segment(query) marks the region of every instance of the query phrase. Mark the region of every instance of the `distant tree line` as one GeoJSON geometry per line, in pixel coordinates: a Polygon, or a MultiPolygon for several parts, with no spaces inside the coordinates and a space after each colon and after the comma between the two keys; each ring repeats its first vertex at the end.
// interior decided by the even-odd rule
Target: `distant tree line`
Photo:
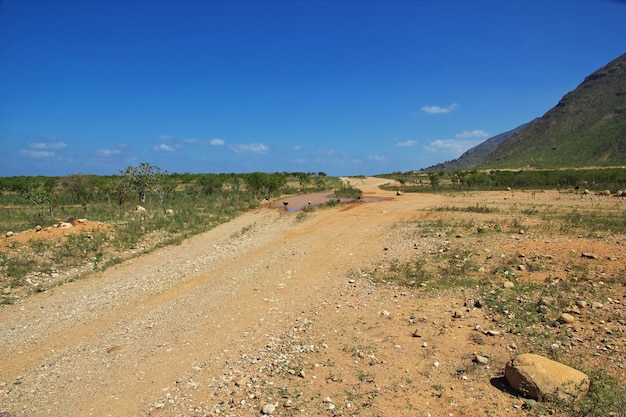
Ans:
{"type": "Polygon", "coordinates": [[[610,189],[614,191],[626,188],[626,168],[599,168],[597,169],[569,169],[547,170],[492,170],[488,171],[476,170],[458,170],[452,171],[395,173],[383,176],[395,178],[406,191],[443,188],[448,189],[471,190],[490,190],[505,189],[509,187],[519,189],[562,189],[573,188],[610,189]]]}

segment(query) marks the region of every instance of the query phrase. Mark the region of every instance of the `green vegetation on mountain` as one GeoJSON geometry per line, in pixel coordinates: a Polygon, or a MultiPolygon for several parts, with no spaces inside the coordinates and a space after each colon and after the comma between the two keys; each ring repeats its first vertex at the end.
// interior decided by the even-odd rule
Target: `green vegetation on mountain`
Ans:
{"type": "Polygon", "coordinates": [[[626,53],[590,75],[573,91],[565,95],[557,105],[525,129],[506,140],[487,156],[479,168],[545,168],[597,166],[616,166],[626,164],[626,53]]]}
{"type": "Polygon", "coordinates": [[[461,157],[432,166],[422,171],[444,171],[476,169],[546,169],[621,166],[626,165],[626,53],[590,75],[575,89],[564,96],[557,105],[542,116],[528,123],[489,139],[464,153],[461,157]]]}

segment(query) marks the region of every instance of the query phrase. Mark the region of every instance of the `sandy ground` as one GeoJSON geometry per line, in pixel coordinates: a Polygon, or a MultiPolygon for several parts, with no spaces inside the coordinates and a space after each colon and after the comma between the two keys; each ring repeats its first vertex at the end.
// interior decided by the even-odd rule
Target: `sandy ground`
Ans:
{"type": "MultiPolygon", "coordinates": [[[[492,335],[484,331],[498,328],[489,310],[467,306],[474,294],[471,289],[438,294],[377,285],[365,279],[366,273],[412,257],[416,250],[435,250],[445,239],[430,239],[427,247],[415,236],[397,237],[403,231],[396,226],[434,215],[430,209],[459,201],[444,195],[402,195],[378,190],[381,179],[350,180],[365,191],[365,196],[385,199],[314,210],[301,220],[296,213],[268,207],[255,210],[181,244],[157,250],[83,279],[38,293],[0,309],[0,416],[260,416],[262,405],[273,404],[273,415],[383,415],[388,416],[521,415],[523,399],[509,392],[502,380],[502,369],[521,343],[524,335],[497,332],[492,335]],[[475,366],[476,352],[490,359],[487,365],[475,366]]],[[[483,242],[472,250],[528,256],[550,254],[557,272],[587,249],[613,262],[603,264],[602,273],[612,276],[623,269],[625,246],[612,240],[561,239],[512,233],[498,242],[483,242]]],[[[539,204],[531,199],[548,199],[548,195],[514,197],[501,193],[468,196],[468,203],[512,204],[539,204]]],[[[617,342],[618,356],[597,356],[615,375],[624,377],[624,341],[617,342]]],[[[604,300],[606,312],[624,312],[623,284],[610,302],[604,300]]],[[[549,272],[528,273],[526,279],[543,281],[549,272]]],[[[591,347],[595,339],[579,343],[591,347]]]]}

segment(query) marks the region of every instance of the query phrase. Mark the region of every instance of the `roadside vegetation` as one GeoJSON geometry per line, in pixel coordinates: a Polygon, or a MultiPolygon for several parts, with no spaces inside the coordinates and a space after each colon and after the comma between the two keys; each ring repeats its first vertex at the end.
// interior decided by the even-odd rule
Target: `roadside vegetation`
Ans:
{"type": "Polygon", "coordinates": [[[77,174],[64,177],[0,177],[0,229],[3,234],[18,234],[26,230],[58,228],[61,223],[78,224],[85,219],[89,226],[80,233],[65,233],[55,240],[45,239],[31,239],[25,243],[8,237],[0,246],[0,287],[3,291],[1,303],[11,303],[17,295],[15,288],[28,288],[33,291],[45,290],[46,286],[62,282],[61,272],[74,267],[70,280],[81,273],[101,270],[126,258],[164,245],[175,244],[188,237],[206,231],[248,210],[256,208],[272,199],[304,193],[344,189],[343,182],[322,172],[316,173],[293,172],[271,173],[256,172],[243,174],[170,174],[146,162],[136,166],[130,166],[111,176],[102,176],[77,174]]]}

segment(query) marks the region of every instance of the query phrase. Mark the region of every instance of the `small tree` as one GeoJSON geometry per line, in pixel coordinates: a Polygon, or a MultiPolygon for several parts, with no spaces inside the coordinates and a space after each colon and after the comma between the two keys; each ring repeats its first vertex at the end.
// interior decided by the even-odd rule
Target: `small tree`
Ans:
{"type": "Polygon", "coordinates": [[[45,177],[42,179],[26,179],[19,187],[19,191],[23,198],[32,203],[41,209],[41,215],[44,216],[47,208],[50,217],[54,217],[54,211],[58,204],[59,200],[58,193],[55,192],[55,188],[57,180],[55,177],[45,177]]]}
{"type": "Polygon", "coordinates": [[[137,193],[142,204],[145,203],[146,195],[149,190],[154,186],[156,181],[160,179],[163,175],[167,175],[159,167],[153,166],[148,163],[142,163],[136,167],[130,166],[125,169],[120,171],[120,174],[124,179],[127,188],[137,193]]]}

